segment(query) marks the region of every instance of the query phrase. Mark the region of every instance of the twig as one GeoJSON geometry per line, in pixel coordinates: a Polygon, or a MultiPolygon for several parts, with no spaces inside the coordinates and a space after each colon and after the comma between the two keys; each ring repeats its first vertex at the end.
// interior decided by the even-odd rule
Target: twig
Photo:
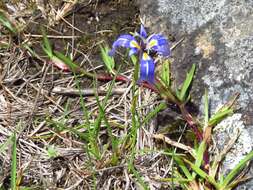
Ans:
{"type": "Polygon", "coordinates": [[[95,170],[95,172],[104,172],[110,170],[121,168],[124,168],[128,166],[125,164],[121,165],[113,166],[109,167],[95,170]]]}
{"type": "Polygon", "coordinates": [[[223,148],[221,152],[217,155],[215,156],[213,160],[214,160],[210,171],[209,170],[209,175],[215,177],[217,171],[219,166],[220,166],[220,162],[223,160],[226,155],[231,149],[234,145],[241,133],[239,132],[241,131],[237,131],[237,135],[236,133],[223,148]]]}
{"type": "MultiPolygon", "coordinates": [[[[47,35],[47,38],[60,39],[68,39],[77,38],[81,38],[81,36],[65,36],[57,35],[59,36],[53,35],[47,35]]],[[[39,38],[43,38],[43,35],[35,34],[24,34],[25,37],[39,38]]]]}
{"type": "Polygon", "coordinates": [[[195,157],[194,152],[192,148],[181,143],[174,141],[162,134],[153,134],[152,137],[159,140],[163,140],[166,143],[175,147],[179,148],[188,152],[194,157],[195,157]]]}
{"type": "Polygon", "coordinates": [[[70,190],[75,189],[82,183],[84,179],[83,178],[81,179],[71,186],[65,189],[66,190],[70,190]]]}
{"type": "Polygon", "coordinates": [[[174,50],[179,44],[183,42],[185,38],[184,37],[182,38],[177,42],[170,48],[170,51],[174,50]]]}
{"type": "MultiPolygon", "coordinates": [[[[108,90],[99,88],[99,89],[88,88],[80,90],[72,88],[56,87],[54,88],[53,88],[52,92],[57,94],[73,96],[79,96],[80,94],[84,96],[93,96],[96,92],[99,95],[106,95],[108,92],[108,90]]],[[[115,89],[112,89],[111,95],[120,95],[124,94],[124,92],[128,89],[124,88],[119,88],[115,89]]]]}

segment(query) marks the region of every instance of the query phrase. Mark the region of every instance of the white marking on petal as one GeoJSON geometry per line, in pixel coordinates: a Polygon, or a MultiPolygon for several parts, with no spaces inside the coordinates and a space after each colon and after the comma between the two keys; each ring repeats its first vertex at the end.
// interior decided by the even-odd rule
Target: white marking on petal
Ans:
{"type": "Polygon", "coordinates": [[[134,40],[133,39],[130,43],[130,47],[140,49],[140,47],[138,43],[134,40]]]}
{"type": "Polygon", "coordinates": [[[148,77],[149,69],[148,62],[146,62],[146,77],[148,77]]]}

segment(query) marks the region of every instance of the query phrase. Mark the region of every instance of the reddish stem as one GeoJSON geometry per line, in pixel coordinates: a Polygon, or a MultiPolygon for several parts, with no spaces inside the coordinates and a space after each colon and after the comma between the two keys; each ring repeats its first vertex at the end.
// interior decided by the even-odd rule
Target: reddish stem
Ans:
{"type": "MultiPolygon", "coordinates": [[[[207,148],[204,153],[204,157],[203,158],[205,167],[206,166],[210,165],[209,164],[209,154],[207,148]]],[[[207,169],[209,168],[204,168],[207,169]]]]}
{"type": "Polygon", "coordinates": [[[149,89],[154,92],[158,93],[159,92],[154,86],[149,84],[150,83],[142,82],[139,84],[138,83],[139,86],[149,89]]]}
{"type": "Polygon", "coordinates": [[[192,116],[191,115],[186,109],[184,105],[181,105],[179,106],[183,117],[187,122],[188,124],[191,128],[196,136],[198,141],[201,142],[203,140],[203,136],[202,134],[195,123],[195,122],[192,116]]]}
{"type": "MultiPolygon", "coordinates": [[[[195,122],[192,116],[191,115],[186,109],[184,105],[181,105],[179,106],[181,111],[182,115],[189,125],[193,131],[197,138],[198,142],[204,141],[203,140],[203,135],[200,131],[195,123],[195,122]]],[[[208,166],[209,162],[209,155],[207,150],[205,150],[203,158],[204,162],[204,165],[207,166],[208,166]]]]}
{"type": "MultiPolygon", "coordinates": [[[[101,75],[97,75],[97,80],[102,81],[109,81],[113,80],[114,77],[111,76],[107,74],[99,74],[101,75]]],[[[116,75],[115,81],[118,82],[120,81],[125,82],[130,82],[131,80],[124,76],[120,75],[118,75],[117,77],[116,75]]]]}
{"type": "MultiPolygon", "coordinates": [[[[97,75],[97,80],[102,81],[109,81],[113,80],[114,77],[111,76],[106,74],[99,74],[101,75],[97,75]]],[[[139,86],[149,89],[154,92],[158,93],[158,91],[154,86],[150,84],[145,82],[142,82],[138,84],[139,86]]],[[[124,76],[120,75],[118,75],[117,77],[116,75],[115,81],[118,82],[130,82],[131,80],[124,76]]]]}

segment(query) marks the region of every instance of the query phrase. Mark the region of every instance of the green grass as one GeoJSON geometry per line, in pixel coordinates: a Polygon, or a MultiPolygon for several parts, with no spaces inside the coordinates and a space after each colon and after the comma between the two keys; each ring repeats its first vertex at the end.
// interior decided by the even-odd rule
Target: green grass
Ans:
{"type": "Polygon", "coordinates": [[[11,188],[12,190],[16,190],[16,186],[17,172],[17,143],[16,134],[15,131],[12,137],[12,154],[11,169],[11,188]]]}
{"type": "Polygon", "coordinates": [[[0,23],[12,33],[12,34],[16,34],[18,31],[16,28],[6,15],[5,13],[0,10],[0,23]]]}

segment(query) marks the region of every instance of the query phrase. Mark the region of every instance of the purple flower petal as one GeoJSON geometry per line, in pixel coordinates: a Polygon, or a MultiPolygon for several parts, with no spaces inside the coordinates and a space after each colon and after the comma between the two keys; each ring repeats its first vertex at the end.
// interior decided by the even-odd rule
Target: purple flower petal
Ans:
{"type": "Polygon", "coordinates": [[[148,82],[152,84],[154,84],[155,78],[155,64],[152,58],[145,52],[144,52],[140,61],[140,77],[139,82],[143,82],[144,81],[148,82]]]}
{"type": "Polygon", "coordinates": [[[148,36],[146,31],[143,25],[141,23],[140,34],[143,38],[147,38],[147,36],[148,36]]]}
{"type": "Polygon", "coordinates": [[[128,35],[128,34],[126,35],[122,35],[118,37],[120,38],[116,38],[118,39],[113,43],[112,48],[112,49],[109,53],[110,56],[113,56],[117,48],[120,47],[130,48],[131,50],[133,49],[132,53],[133,52],[136,53],[140,48],[140,47],[138,43],[132,35],[128,35]]]}
{"type": "Polygon", "coordinates": [[[131,48],[128,54],[129,56],[130,57],[135,54],[137,54],[139,49],[133,48],[131,48]]]}
{"type": "Polygon", "coordinates": [[[149,36],[147,40],[147,42],[146,49],[148,50],[152,50],[165,57],[169,56],[170,54],[170,46],[168,41],[163,35],[159,34],[154,34],[150,36],[149,36]]]}

